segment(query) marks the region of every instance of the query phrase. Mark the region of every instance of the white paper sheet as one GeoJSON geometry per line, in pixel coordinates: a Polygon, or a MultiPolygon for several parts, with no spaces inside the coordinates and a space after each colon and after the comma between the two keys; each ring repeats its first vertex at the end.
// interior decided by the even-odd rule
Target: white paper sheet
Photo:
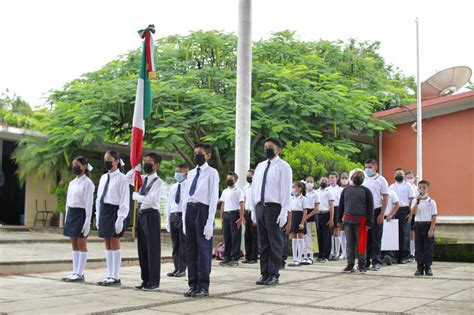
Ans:
{"type": "Polygon", "coordinates": [[[398,251],[399,249],[399,242],[398,219],[393,219],[389,222],[388,223],[385,219],[384,221],[383,230],[382,243],[381,247],[382,251],[398,251]]]}

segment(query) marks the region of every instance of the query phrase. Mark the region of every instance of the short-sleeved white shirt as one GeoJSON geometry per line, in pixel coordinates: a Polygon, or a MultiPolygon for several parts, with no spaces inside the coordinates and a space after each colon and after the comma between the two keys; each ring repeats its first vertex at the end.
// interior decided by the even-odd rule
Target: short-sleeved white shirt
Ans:
{"type": "MultiPolygon", "coordinates": [[[[430,222],[432,218],[432,216],[437,216],[437,205],[435,201],[429,197],[425,199],[421,199],[416,212],[415,219],[416,222],[430,222]]],[[[417,200],[415,198],[412,202],[412,207],[416,204],[417,200]]]]}
{"type": "Polygon", "coordinates": [[[245,201],[244,195],[243,191],[239,188],[238,187],[235,187],[231,188],[227,188],[223,191],[221,196],[220,201],[224,202],[224,211],[240,210],[240,202],[245,201]]]}
{"type": "Polygon", "coordinates": [[[388,201],[387,206],[385,211],[384,216],[388,216],[393,209],[396,203],[399,202],[399,199],[395,191],[391,189],[389,189],[388,201]]]}
{"type": "Polygon", "coordinates": [[[310,192],[306,192],[307,204],[308,208],[306,209],[310,209],[313,210],[316,206],[316,205],[320,203],[320,200],[319,195],[316,190],[314,190],[310,192]]]}
{"type": "Polygon", "coordinates": [[[374,209],[380,208],[382,205],[383,195],[388,195],[388,183],[384,177],[378,174],[375,175],[371,177],[367,176],[366,175],[363,184],[363,186],[367,187],[372,192],[374,204],[374,209]]]}
{"type": "Polygon", "coordinates": [[[415,197],[415,195],[411,184],[405,181],[404,181],[400,183],[397,182],[390,185],[390,189],[394,191],[397,195],[400,203],[400,207],[406,207],[410,206],[410,199],[415,197]]]}
{"type": "Polygon", "coordinates": [[[308,208],[309,208],[307,197],[301,195],[297,197],[296,196],[291,199],[291,211],[302,211],[308,208]]]}
{"type": "Polygon", "coordinates": [[[331,186],[331,185],[327,188],[332,192],[334,199],[333,205],[334,207],[339,206],[340,196],[342,192],[343,188],[337,185],[333,186],[331,186]]]}
{"type": "Polygon", "coordinates": [[[320,199],[320,212],[327,212],[330,210],[329,207],[329,201],[334,201],[334,198],[332,192],[327,188],[323,189],[318,189],[318,191],[320,199]]]}

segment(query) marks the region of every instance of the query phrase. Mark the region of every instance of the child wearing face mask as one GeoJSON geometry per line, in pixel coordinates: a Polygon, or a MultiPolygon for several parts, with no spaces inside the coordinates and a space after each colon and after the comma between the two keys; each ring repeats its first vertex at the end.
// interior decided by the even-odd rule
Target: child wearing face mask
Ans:
{"type": "Polygon", "coordinates": [[[95,187],[93,183],[88,176],[89,172],[92,168],[84,157],[80,156],[74,159],[72,163],[72,171],[75,177],[68,185],[66,204],[66,215],[63,233],[66,236],[70,237],[73,249],[72,254],[73,270],[71,275],[61,279],[66,282],[84,282],[84,270],[87,259],[87,237],[89,233],[92,214],[93,198],[95,187]]]}
{"type": "MultiPolygon", "coordinates": [[[[411,228],[410,235],[410,254],[409,261],[411,262],[415,261],[415,215],[412,215],[412,217],[410,227],[411,228]]],[[[412,188],[414,193],[415,198],[418,194],[418,186],[417,186],[415,173],[411,170],[406,170],[405,175],[406,181],[410,184],[412,188]]]]}
{"type": "Polygon", "coordinates": [[[222,220],[225,248],[224,259],[218,264],[222,266],[238,266],[240,257],[241,237],[241,232],[240,228],[243,223],[244,225],[244,205],[245,201],[244,192],[239,188],[236,185],[238,178],[237,174],[230,172],[227,176],[227,183],[228,187],[223,191],[220,199],[221,203],[220,215],[222,220]]]}
{"type": "Polygon", "coordinates": [[[294,196],[291,202],[291,219],[288,224],[291,226],[290,233],[290,237],[292,240],[292,244],[293,262],[288,265],[294,267],[300,266],[302,260],[304,247],[304,242],[305,226],[308,206],[306,197],[305,184],[299,181],[293,183],[293,188],[294,196]]]}
{"type": "Polygon", "coordinates": [[[417,265],[417,271],[415,272],[415,276],[420,276],[424,275],[429,276],[434,276],[431,267],[433,260],[433,254],[434,238],[437,214],[437,203],[429,196],[430,182],[426,180],[421,180],[418,184],[418,196],[413,200],[411,210],[416,215],[415,234],[415,254],[417,265]]]}
{"type": "Polygon", "coordinates": [[[319,206],[320,202],[319,195],[314,189],[314,179],[312,176],[308,176],[305,183],[307,203],[307,214],[305,227],[306,233],[304,234],[305,250],[303,250],[303,259],[301,264],[306,265],[310,265],[314,263],[313,241],[315,242],[312,237],[316,235],[316,230],[315,219],[316,215],[319,210],[319,206]]]}
{"type": "Polygon", "coordinates": [[[341,248],[340,237],[340,230],[337,226],[335,220],[337,219],[339,207],[339,201],[342,190],[342,188],[338,185],[339,175],[337,172],[333,171],[329,173],[329,185],[328,190],[330,190],[333,195],[334,199],[334,204],[333,202],[334,210],[334,225],[331,232],[331,251],[329,259],[330,260],[334,261],[339,259],[340,252],[341,248]]]}
{"type": "Polygon", "coordinates": [[[318,238],[319,256],[318,261],[324,263],[328,261],[330,253],[331,247],[331,235],[330,231],[334,225],[334,205],[333,207],[334,198],[332,192],[328,188],[328,181],[329,181],[327,177],[321,177],[320,182],[320,187],[318,191],[320,198],[320,209],[317,215],[317,223],[318,231],[317,229],[318,238]]]}

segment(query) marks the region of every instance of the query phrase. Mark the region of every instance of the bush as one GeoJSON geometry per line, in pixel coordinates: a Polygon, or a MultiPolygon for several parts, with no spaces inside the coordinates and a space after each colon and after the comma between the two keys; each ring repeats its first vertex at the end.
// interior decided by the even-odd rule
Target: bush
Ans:
{"type": "Polygon", "coordinates": [[[327,176],[330,171],[336,171],[340,173],[349,171],[357,167],[362,168],[360,163],[353,162],[347,157],[336,153],[333,148],[317,143],[302,141],[294,146],[291,142],[285,145],[282,151],[282,156],[291,166],[293,170],[293,175],[294,179],[303,179],[307,176],[313,176],[317,179],[323,176],[327,176]]]}

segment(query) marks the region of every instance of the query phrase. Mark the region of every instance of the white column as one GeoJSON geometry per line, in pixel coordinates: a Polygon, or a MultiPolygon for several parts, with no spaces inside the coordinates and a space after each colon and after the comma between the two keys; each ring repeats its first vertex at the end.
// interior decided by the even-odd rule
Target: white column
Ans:
{"type": "Polygon", "coordinates": [[[423,179],[422,158],[422,106],[421,91],[420,68],[419,40],[419,22],[417,17],[416,22],[416,42],[417,64],[417,122],[416,126],[417,130],[417,172],[418,180],[423,179]]]}
{"type": "Polygon", "coordinates": [[[245,184],[246,173],[250,166],[251,121],[251,86],[252,52],[251,29],[251,0],[239,0],[238,29],[237,62],[237,82],[236,105],[236,111],[235,166],[235,171],[239,177],[238,186],[242,188],[245,184]]]}

